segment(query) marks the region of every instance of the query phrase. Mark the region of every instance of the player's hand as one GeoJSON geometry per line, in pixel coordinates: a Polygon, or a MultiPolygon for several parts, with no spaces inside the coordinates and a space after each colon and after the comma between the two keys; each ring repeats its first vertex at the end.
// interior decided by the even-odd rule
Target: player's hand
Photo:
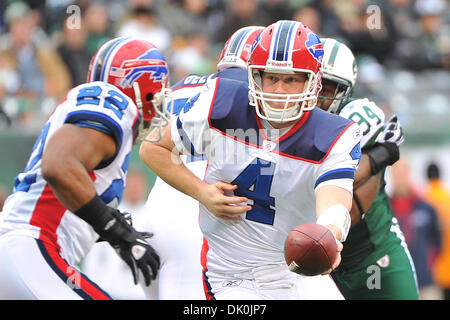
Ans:
{"type": "Polygon", "coordinates": [[[404,142],[404,138],[402,128],[400,124],[396,115],[395,114],[391,116],[391,118],[385,123],[385,128],[381,134],[377,138],[376,142],[381,144],[388,143],[394,143],[399,147],[404,142]]]}
{"type": "Polygon", "coordinates": [[[398,120],[396,115],[393,115],[386,123],[384,131],[382,131],[376,140],[376,144],[365,153],[369,156],[372,176],[376,174],[388,166],[393,164],[399,160],[400,154],[399,146],[403,143],[404,139],[402,128],[398,120]]]}
{"type": "MultiPolygon", "coordinates": [[[[332,271],[338,267],[341,261],[341,253],[343,249],[343,245],[338,239],[337,241],[337,231],[338,229],[333,226],[327,226],[333,234],[335,238],[337,246],[337,255],[335,260],[333,263],[331,268],[323,273],[322,274],[322,275],[326,275],[331,273],[332,271]]],[[[340,231],[338,231],[339,235],[340,233],[340,231]]]]}
{"type": "Polygon", "coordinates": [[[135,284],[138,284],[139,280],[139,270],[142,272],[146,285],[149,286],[152,280],[156,278],[158,270],[160,266],[160,260],[158,255],[146,240],[147,239],[154,235],[150,233],[140,232],[136,231],[126,219],[120,211],[110,208],[114,218],[106,225],[100,235],[105,240],[109,242],[119,255],[128,265],[132,272],[135,284]]]}
{"type": "Polygon", "coordinates": [[[213,184],[205,185],[200,202],[214,215],[219,218],[227,220],[241,220],[240,215],[252,209],[250,205],[246,205],[248,198],[236,196],[227,196],[238,187],[235,185],[220,181],[213,184]]]}

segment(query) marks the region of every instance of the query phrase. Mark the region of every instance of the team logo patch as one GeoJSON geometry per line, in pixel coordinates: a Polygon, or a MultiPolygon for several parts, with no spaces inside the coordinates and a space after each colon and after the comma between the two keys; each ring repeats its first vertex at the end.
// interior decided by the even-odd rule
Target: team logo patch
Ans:
{"type": "Polygon", "coordinates": [[[268,152],[269,152],[275,149],[276,145],[276,143],[268,140],[264,140],[263,143],[263,150],[267,151],[268,152]]]}
{"type": "Polygon", "coordinates": [[[388,256],[387,254],[385,255],[381,258],[378,261],[377,259],[377,264],[381,267],[385,268],[389,266],[390,262],[389,254],[388,256]]]}
{"type": "Polygon", "coordinates": [[[149,78],[156,82],[162,82],[164,78],[166,78],[169,72],[167,66],[166,62],[160,54],[157,49],[153,48],[134,60],[127,60],[123,62],[120,68],[111,68],[111,74],[123,74],[123,79],[120,85],[125,88],[127,87],[131,87],[134,81],[135,81],[145,74],[148,74],[149,78]]]}
{"type": "Polygon", "coordinates": [[[307,36],[307,40],[305,43],[305,45],[310,53],[318,62],[322,63],[322,60],[324,53],[323,47],[321,42],[318,36],[310,31],[307,36]]]}

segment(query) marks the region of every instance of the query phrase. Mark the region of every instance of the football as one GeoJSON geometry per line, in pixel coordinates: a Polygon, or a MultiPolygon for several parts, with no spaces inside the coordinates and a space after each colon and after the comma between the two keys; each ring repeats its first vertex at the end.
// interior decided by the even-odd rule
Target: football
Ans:
{"type": "Polygon", "coordinates": [[[337,244],[334,236],[330,230],[324,226],[314,223],[300,225],[296,227],[289,232],[285,242],[285,259],[288,266],[291,271],[302,275],[311,276],[318,275],[330,269],[337,256],[337,244]]]}

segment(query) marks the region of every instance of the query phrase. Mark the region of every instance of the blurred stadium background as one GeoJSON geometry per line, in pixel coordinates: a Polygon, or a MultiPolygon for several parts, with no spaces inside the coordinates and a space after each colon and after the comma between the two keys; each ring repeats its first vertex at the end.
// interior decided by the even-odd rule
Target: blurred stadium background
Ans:
{"type": "MultiPolygon", "coordinates": [[[[248,25],[268,25],[280,19],[300,20],[321,36],[337,38],[347,44],[357,56],[358,76],[355,97],[369,97],[385,110],[386,114],[396,113],[402,123],[406,140],[402,148],[402,155],[407,157],[411,164],[413,178],[419,189],[426,183],[426,166],[430,160],[440,164],[444,181],[450,186],[450,20],[449,0],[319,0],[315,1],[299,0],[119,0],[104,1],[90,0],[32,0],[26,1],[0,0],[0,194],[7,195],[12,191],[14,177],[24,168],[35,139],[48,116],[70,87],[84,82],[90,58],[99,46],[114,36],[131,35],[148,39],[163,51],[169,63],[172,84],[188,73],[203,75],[215,72],[218,58],[225,41],[238,28],[248,25]]],[[[155,176],[139,162],[136,146],[132,161],[134,165],[143,167],[151,183],[155,176]]]]}
{"type": "Polygon", "coordinates": [[[357,56],[359,74],[355,96],[372,98],[389,114],[395,111],[403,125],[406,139],[402,151],[411,161],[415,180],[420,184],[425,182],[425,165],[431,159],[441,164],[444,180],[450,184],[450,105],[450,22],[449,3],[445,0],[391,0],[379,1],[357,0],[225,0],[114,0],[108,1],[86,0],[73,1],[65,0],[1,0],[0,5],[0,143],[2,150],[0,157],[0,183],[7,192],[11,190],[14,177],[24,166],[31,146],[44,121],[69,88],[84,81],[90,57],[102,43],[117,35],[132,35],[144,37],[157,45],[164,53],[170,64],[172,84],[188,73],[205,74],[215,72],[216,62],[225,41],[237,29],[246,25],[267,25],[279,19],[300,20],[321,36],[337,38],[349,45],[357,56]]]}
{"type": "MultiPolygon", "coordinates": [[[[321,0],[317,1],[297,0],[137,0],[128,1],[66,0],[31,0],[27,1],[1,0],[0,5],[0,143],[2,150],[0,157],[0,184],[6,193],[11,191],[15,175],[24,167],[35,138],[45,120],[69,88],[84,81],[90,57],[100,45],[114,36],[123,35],[141,36],[155,43],[164,53],[170,64],[172,84],[188,73],[205,74],[215,72],[216,62],[225,41],[237,29],[246,25],[267,25],[279,19],[300,20],[321,36],[334,37],[346,43],[356,53],[358,64],[358,79],[354,96],[370,97],[388,113],[397,113],[404,128],[406,140],[401,152],[412,162],[413,175],[418,184],[425,183],[425,164],[432,159],[441,164],[444,180],[450,184],[450,105],[450,22],[449,3],[445,0],[391,0],[379,1],[357,0],[321,0]]],[[[133,162],[140,163],[135,153],[133,162]]]]}

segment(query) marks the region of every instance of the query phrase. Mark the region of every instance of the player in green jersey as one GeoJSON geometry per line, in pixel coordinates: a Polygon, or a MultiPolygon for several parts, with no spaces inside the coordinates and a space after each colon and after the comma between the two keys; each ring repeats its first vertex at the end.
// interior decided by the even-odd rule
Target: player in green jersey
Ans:
{"type": "Polygon", "coordinates": [[[352,226],[342,252],[342,261],[339,267],[332,272],[332,277],[346,299],[418,299],[418,292],[414,266],[402,233],[395,218],[385,189],[384,171],[386,167],[396,162],[399,157],[399,147],[404,140],[401,127],[395,114],[386,122],[384,113],[375,103],[367,99],[350,98],[357,74],[354,55],[346,45],[333,39],[322,39],[324,49],[322,91],[319,95],[318,105],[321,109],[338,114],[359,123],[362,130],[361,148],[363,155],[358,169],[355,174],[354,187],[354,198],[351,212],[352,226]]]}

